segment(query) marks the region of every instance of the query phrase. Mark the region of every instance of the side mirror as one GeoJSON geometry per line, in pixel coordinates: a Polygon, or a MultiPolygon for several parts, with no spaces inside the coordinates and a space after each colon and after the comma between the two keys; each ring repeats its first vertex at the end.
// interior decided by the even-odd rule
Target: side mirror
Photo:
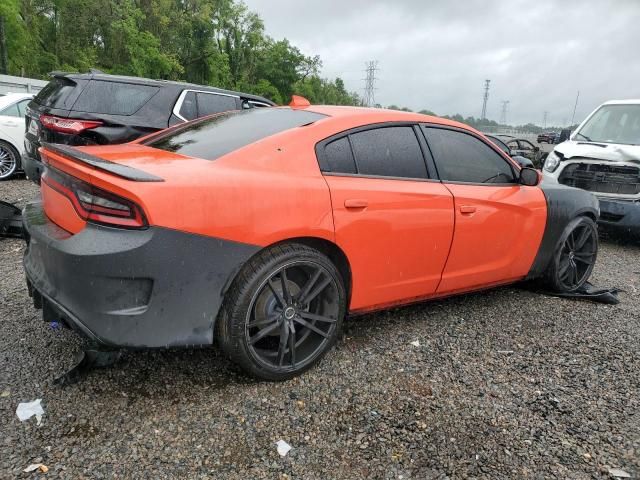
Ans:
{"type": "Polygon", "coordinates": [[[520,167],[525,168],[532,168],[534,167],[533,162],[529,159],[525,157],[517,155],[513,156],[512,155],[512,159],[516,161],[520,167]]]}
{"type": "Polygon", "coordinates": [[[541,149],[537,146],[534,146],[533,151],[535,152],[539,152],[540,150],[541,149]]]}
{"type": "Polygon", "coordinates": [[[541,177],[539,171],[533,168],[525,167],[520,170],[519,183],[526,186],[536,186],[540,183],[541,177]]]}

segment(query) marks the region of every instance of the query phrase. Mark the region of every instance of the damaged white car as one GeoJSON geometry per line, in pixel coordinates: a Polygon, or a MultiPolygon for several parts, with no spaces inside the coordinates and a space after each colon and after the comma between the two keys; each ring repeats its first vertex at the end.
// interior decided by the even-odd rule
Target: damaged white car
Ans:
{"type": "Polygon", "coordinates": [[[558,145],[548,156],[544,165],[544,174],[546,178],[554,178],[560,183],[590,191],[597,196],[600,202],[600,223],[640,233],[640,99],[605,102],[589,115],[583,123],[574,131],[569,140],[558,145]]]}

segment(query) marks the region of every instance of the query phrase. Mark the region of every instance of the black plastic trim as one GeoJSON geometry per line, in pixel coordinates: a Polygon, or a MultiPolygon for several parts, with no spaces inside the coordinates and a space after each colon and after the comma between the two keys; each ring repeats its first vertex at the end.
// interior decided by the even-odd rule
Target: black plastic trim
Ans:
{"type": "Polygon", "coordinates": [[[67,145],[42,142],[41,146],[50,151],[81,162],[90,165],[95,168],[115,175],[125,179],[140,182],[165,182],[162,178],[128,166],[109,161],[105,159],[89,154],[67,145]]]}
{"type": "Polygon", "coordinates": [[[51,303],[62,314],[61,318],[77,325],[82,332],[104,345],[133,348],[159,348],[177,346],[204,346],[213,344],[215,323],[226,289],[244,263],[263,247],[159,227],[150,227],[145,230],[126,230],[90,224],[74,236],[63,230],[47,218],[39,201],[27,205],[23,212],[23,221],[28,243],[23,262],[28,282],[37,294],[34,298],[42,298],[51,303]]]}
{"type": "Polygon", "coordinates": [[[552,180],[544,180],[539,186],[545,196],[547,204],[547,220],[542,240],[536,257],[527,278],[532,279],[541,277],[546,271],[557,247],[558,242],[566,226],[575,218],[581,215],[591,215],[597,222],[599,215],[599,203],[597,198],[589,192],[560,184],[552,180]]]}

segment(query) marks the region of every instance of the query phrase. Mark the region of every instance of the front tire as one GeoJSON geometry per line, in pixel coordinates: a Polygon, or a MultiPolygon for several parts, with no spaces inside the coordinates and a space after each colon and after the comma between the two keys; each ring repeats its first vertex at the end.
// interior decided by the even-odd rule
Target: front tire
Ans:
{"type": "Polygon", "coordinates": [[[594,268],[599,245],[597,227],[595,222],[590,217],[580,216],[571,221],[564,230],[557,244],[551,263],[548,268],[546,275],[547,282],[554,291],[561,293],[569,293],[577,291],[587,282],[594,268]]]}
{"type": "Polygon", "coordinates": [[[0,181],[10,179],[15,173],[18,166],[19,154],[13,146],[4,141],[0,141],[0,181]]]}
{"type": "Polygon", "coordinates": [[[265,380],[286,380],[303,372],[315,364],[332,348],[340,334],[346,309],[346,296],[343,279],[334,264],[322,253],[304,245],[292,243],[279,245],[266,249],[248,262],[241,271],[227,294],[218,322],[218,337],[220,345],[227,356],[250,374],[265,380]]]}

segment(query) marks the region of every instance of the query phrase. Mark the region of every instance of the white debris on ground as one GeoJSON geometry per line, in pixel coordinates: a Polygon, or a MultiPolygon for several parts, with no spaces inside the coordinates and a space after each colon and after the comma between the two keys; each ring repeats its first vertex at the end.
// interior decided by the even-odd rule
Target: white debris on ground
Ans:
{"type": "Polygon", "coordinates": [[[38,427],[41,423],[42,416],[44,415],[44,411],[41,403],[41,399],[37,399],[31,402],[24,402],[19,404],[16,410],[16,413],[21,422],[27,420],[35,415],[37,422],[38,427]]]}
{"type": "Polygon", "coordinates": [[[31,464],[23,470],[24,473],[28,473],[36,471],[36,470],[42,473],[47,473],[49,469],[47,466],[41,463],[34,463],[36,464],[31,464]]]}
{"type": "Polygon", "coordinates": [[[621,469],[615,468],[608,468],[608,473],[612,476],[616,478],[631,478],[631,474],[621,469]]]}
{"type": "Polygon", "coordinates": [[[276,442],[278,454],[283,457],[287,455],[288,453],[292,448],[287,442],[283,440],[278,440],[280,441],[276,442]]]}
{"type": "Polygon", "coordinates": [[[420,345],[419,339],[418,341],[417,339],[409,343],[412,345],[416,347],[419,347],[420,345]]]}

